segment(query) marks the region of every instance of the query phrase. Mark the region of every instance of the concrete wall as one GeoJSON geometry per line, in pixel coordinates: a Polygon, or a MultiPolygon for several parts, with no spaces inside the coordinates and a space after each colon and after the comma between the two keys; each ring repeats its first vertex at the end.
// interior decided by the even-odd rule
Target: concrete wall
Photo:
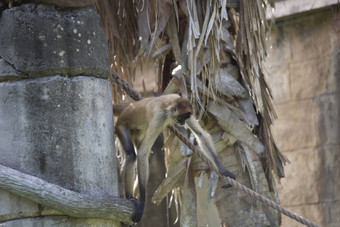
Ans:
{"type": "MultiPolygon", "coordinates": [[[[299,14],[277,20],[271,35],[271,42],[272,48],[269,54],[267,65],[270,76],[268,80],[273,92],[278,118],[274,123],[273,132],[278,145],[291,162],[285,169],[287,178],[282,179],[279,189],[281,204],[285,207],[324,226],[338,226],[340,222],[340,133],[340,52],[340,14],[336,7],[329,7],[306,13],[299,14]]],[[[284,216],[282,226],[303,226],[284,216]]]]}

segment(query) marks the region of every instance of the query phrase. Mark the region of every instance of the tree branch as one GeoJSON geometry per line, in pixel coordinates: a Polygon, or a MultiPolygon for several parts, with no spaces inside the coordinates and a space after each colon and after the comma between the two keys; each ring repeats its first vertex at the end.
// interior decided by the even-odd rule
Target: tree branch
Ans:
{"type": "Polygon", "coordinates": [[[102,197],[88,195],[75,192],[54,184],[49,183],[39,178],[26,174],[20,172],[11,168],[0,165],[0,188],[4,189],[19,196],[24,197],[47,207],[52,208],[65,214],[72,217],[109,219],[129,224],[133,224],[131,218],[136,206],[132,201],[119,197],[101,196],[102,197]]]}

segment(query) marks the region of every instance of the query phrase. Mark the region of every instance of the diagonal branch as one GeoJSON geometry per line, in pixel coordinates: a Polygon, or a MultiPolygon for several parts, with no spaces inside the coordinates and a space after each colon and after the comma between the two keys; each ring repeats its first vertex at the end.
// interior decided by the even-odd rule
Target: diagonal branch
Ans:
{"type": "MultiPolygon", "coordinates": [[[[131,218],[135,208],[135,204],[131,201],[123,198],[110,196],[94,196],[75,192],[54,184],[49,183],[41,179],[18,171],[11,168],[0,165],[0,188],[4,189],[19,196],[27,198],[35,202],[54,209],[72,217],[109,219],[129,224],[133,224],[131,218]]],[[[0,220],[0,221],[7,221],[5,220],[0,220]]]]}

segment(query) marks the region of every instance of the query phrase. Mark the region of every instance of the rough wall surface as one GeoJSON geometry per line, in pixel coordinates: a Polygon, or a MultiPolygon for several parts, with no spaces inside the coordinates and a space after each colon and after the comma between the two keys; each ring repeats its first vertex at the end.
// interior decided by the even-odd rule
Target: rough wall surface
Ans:
{"type": "MultiPolygon", "coordinates": [[[[77,192],[94,195],[102,195],[119,196],[113,133],[113,122],[111,85],[105,78],[109,73],[109,65],[108,50],[103,29],[95,9],[91,7],[75,9],[56,9],[55,7],[31,4],[26,4],[3,11],[0,17],[0,163],[7,166],[77,192]]],[[[85,219],[71,218],[21,197],[16,196],[6,191],[0,190],[0,226],[10,227],[25,226],[119,226],[121,224],[111,220],[85,219]]]]}
{"type": "MultiPolygon", "coordinates": [[[[282,185],[279,194],[282,205],[324,226],[338,226],[340,222],[340,186],[339,182],[340,176],[340,95],[340,13],[334,8],[329,7],[324,9],[283,19],[277,21],[272,33],[271,42],[272,47],[267,64],[270,75],[268,79],[272,89],[279,119],[275,121],[273,129],[274,135],[280,150],[285,153],[292,163],[285,167],[286,177],[281,181],[282,185]]],[[[283,217],[283,226],[303,226],[288,218],[283,217]]]]}
{"type": "Polygon", "coordinates": [[[0,18],[0,82],[7,79],[24,78],[29,78],[41,76],[60,75],[76,76],[81,75],[86,75],[107,78],[109,71],[109,61],[106,41],[104,31],[101,25],[100,18],[94,7],[81,8],[77,9],[62,9],[56,10],[54,6],[39,5],[33,4],[25,4],[18,7],[14,7],[10,9],[4,10],[0,18]]]}
{"type": "Polygon", "coordinates": [[[33,175],[52,183],[60,185],[68,189],[88,194],[105,193],[113,195],[118,194],[114,186],[113,162],[114,158],[113,147],[113,122],[111,102],[111,87],[107,80],[88,77],[76,77],[70,78],[56,76],[36,79],[6,82],[0,83],[0,140],[1,162],[10,167],[25,173],[33,175]]]}

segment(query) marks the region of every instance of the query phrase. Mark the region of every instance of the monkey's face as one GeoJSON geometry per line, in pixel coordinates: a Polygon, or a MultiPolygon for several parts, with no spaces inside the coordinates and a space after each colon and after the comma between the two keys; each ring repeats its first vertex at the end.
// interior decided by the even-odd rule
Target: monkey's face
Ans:
{"type": "Polygon", "coordinates": [[[183,98],[178,98],[180,99],[177,99],[171,109],[172,114],[172,117],[177,124],[184,125],[186,120],[192,116],[193,110],[191,104],[187,99],[183,98]]]}
{"type": "Polygon", "coordinates": [[[190,117],[192,113],[191,112],[189,113],[190,112],[183,114],[179,115],[176,119],[176,122],[181,125],[184,125],[186,120],[189,118],[190,118],[190,117]]]}

